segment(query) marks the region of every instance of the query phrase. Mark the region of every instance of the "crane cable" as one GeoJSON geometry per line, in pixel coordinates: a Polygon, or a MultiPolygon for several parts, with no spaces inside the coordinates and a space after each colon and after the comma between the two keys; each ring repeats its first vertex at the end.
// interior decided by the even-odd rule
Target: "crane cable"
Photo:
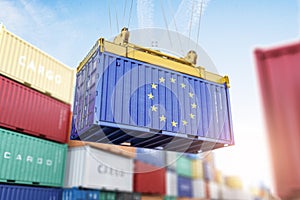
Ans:
{"type": "Polygon", "coordinates": [[[198,25],[197,39],[197,43],[196,44],[197,48],[200,46],[198,45],[200,33],[201,22],[203,7],[203,0],[201,0],[200,13],[198,25]]]}
{"type": "Polygon", "coordinates": [[[131,0],[131,3],[129,17],[128,24],[127,28],[129,29],[131,17],[132,13],[133,1],[134,0],[131,0]]]}

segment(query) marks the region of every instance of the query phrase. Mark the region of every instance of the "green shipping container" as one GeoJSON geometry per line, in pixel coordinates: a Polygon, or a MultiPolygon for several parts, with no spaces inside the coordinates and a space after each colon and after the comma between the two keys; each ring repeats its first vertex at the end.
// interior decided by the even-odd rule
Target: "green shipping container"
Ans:
{"type": "Polygon", "coordinates": [[[100,198],[98,199],[103,200],[116,200],[116,193],[112,191],[100,191],[100,198]]]}
{"type": "Polygon", "coordinates": [[[27,184],[63,187],[65,165],[67,149],[67,145],[56,143],[11,131],[0,128],[0,182],[27,184]]]}
{"type": "Polygon", "coordinates": [[[165,195],[164,200],[176,200],[176,197],[172,196],[166,196],[165,195]]]}
{"type": "Polygon", "coordinates": [[[176,164],[176,170],[177,174],[183,176],[188,177],[192,177],[192,173],[191,160],[188,158],[184,156],[181,156],[177,159],[176,164]]]}

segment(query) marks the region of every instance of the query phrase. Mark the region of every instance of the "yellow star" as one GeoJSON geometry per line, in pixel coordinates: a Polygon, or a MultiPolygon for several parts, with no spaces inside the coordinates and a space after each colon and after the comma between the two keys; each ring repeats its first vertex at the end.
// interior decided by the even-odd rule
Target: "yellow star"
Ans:
{"type": "Polygon", "coordinates": [[[190,105],[193,107],[191,108],[196,109],[197,107],[198,106],[194,103],[190,105]]]}
{"type": "Polygon", "coordinates": [[[162,77],[160,77],[159,80],[160,83],[164,83],[165,81],[166,80],[162,77]]]}
{"type": "Polygon", "coordinates": [[[172,120],[172,125],[173,127],[177,127],[177,122],[173,121],[172,120]]]}
{"type": "Polygon", "coordinates": [[[151,109],[153,112],[157,112],[157,108],[154,104],[152,107],[151,105],[151,109]]]}
{"type": "Polygon", "coordinates": [[[189,91],[189,95],[192,99],[194,97],[194,93],[190,92],[189,91]]]}
{"type": "Polygon", "coordinates": [[[181,88],[184,88],[185,90],[186,85],[183,83],[181,83],[181,88]]]}
{"type": "Polygon", "coordinates": [[[152,93],[149,93],[148,96],[149,99],[153,99],[154,97],[152,93]]]}
{"type": "Polygon", "coordinates": [[[195,115],[191,113],[190,116],[191,119],[195,119],[195,115]]]}
{"type": "Polygon", "coordinates": [[[183,125],[186,126],[188,123],[186,120],[182,120],[183,125]]]}
{"type": "Polygon", "coordinates": [[[174,78],[172,78],[170,79],[171,83],[175,83],[176,81],[176,79],[174,78]]]}
{"type": "Polygon", "coordinates": [[[157,85],[154,83],[151,84],[152,89],[157,89],[157,85]]]}
{"type": "Polygon", "coordinates": [[[160,115],[160,119],[161,123],[163,120],[165,123],[166,119],[166,118],[163,114],[161,117],[160,115]]]}

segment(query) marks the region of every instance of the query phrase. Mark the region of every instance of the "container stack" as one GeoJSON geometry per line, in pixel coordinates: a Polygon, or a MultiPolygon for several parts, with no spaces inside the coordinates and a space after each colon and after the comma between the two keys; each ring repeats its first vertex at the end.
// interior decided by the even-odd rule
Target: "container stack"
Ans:
{"type": "Polygon", "coordinates": [[[32,45],[6,30],[4,26],[0,26],[0,105],[1,109],[0,120],[0,139],[1,143],[0,148],[0,180],[3,184],[0,185],[0,190],[1,198],[6,199],[61,199],[64,176],[67,147],[68,135],[70,131],[71,107],[74,78],[74,70],[64,65],[32,45]],[[29,186],[22,186],[18,184],[27,185],[29,186]]]}

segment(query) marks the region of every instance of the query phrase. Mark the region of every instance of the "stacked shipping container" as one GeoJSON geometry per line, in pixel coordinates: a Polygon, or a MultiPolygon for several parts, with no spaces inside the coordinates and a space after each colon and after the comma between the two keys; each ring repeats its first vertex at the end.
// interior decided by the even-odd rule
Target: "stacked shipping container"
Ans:
{"type": "Polygon", "coordinates": [[[42,188],[18,186],[14,185],[2,185],[0,188],[1,199],[62,199],[61,187],[63,186],[67,148],[66,144],[59,143],[67,143],[70,129],[72,95],[74,79],[74,71],[20,38],[9,32],[1,25],[0,30],[0,105],[1,109],[0,120],[0,155],[0,181],[4,183],[19,184],[25,184],[39,186],[46,186],[42,188]],[[50,186],[58,188],[45,188],[50,186]]]}

